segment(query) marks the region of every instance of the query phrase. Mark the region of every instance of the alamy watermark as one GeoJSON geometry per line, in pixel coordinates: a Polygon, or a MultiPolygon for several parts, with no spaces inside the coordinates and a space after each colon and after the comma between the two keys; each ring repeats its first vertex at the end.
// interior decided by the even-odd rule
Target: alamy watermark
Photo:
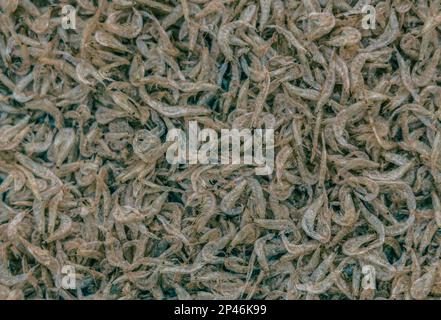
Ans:
{"type": "Polygon", "coordinates": [[[375,290],[376,288],[376,272],[375,268],[371,265],[364,265],[362,268],[363,277],[362,280],[362,288],[366,290],[375,290]]]}
{"type": "Polygon", "coordinates": [[[61,22],[62,28],[67,29],[65,30],[71,29],[75,30],[76,28],[76,8],[71,5],[66,5],[62,7],[62,11],[63,17],[61,18],[61,22]]]}
{"type": "Polygon", "coordinates": [[[371,5],[364,5],[361,10],[361,11],[364,15],[364,16],[361,23],[363,29],[375,29],[376,21],[376,12],[375,8],[371,5]]]}
{"type": "Polygon", "coordinates": [[[274,129],[255,129],[252,131],[249,129],[221,129],[220,137],[214,129],[206,128],[200,130],[197,121],[189,121],[188,138],[183,130],[174,128],[167,133],[167,141],[173,142],[167,150],[166,155],[167,161],[172,164],[241,164],[256,165],[255,171],[256,175],[269,175],[273,172],[274,166],[274,129]],[[200,141],[204,143],[199,147],[200,141]]]}
{"type": "Polygon", "coordinates": [[[61,281],[58,281],[57,286],[57,287],[61,287],[63,289],[67,290],[72,289],[76,289],[76,272],[74,267],[70,265],[64,265],[61,269],[61,281]]]}
{"type": "MultiPolygon", "coordinates": [[[[76,8],[71,5],[64,5],[61,12],[63,16],[61,19],[61,24],[63,28],[67,30],[70,29],[76,30],[76,12],[77,12],[76,8]]],[[[364,16],[361,22],[362,28],[366,30],[371,29],[375,29],[376,25],[376,11],[374,6],[367,4],[362,7],[361,12],[364,16]]]]}

